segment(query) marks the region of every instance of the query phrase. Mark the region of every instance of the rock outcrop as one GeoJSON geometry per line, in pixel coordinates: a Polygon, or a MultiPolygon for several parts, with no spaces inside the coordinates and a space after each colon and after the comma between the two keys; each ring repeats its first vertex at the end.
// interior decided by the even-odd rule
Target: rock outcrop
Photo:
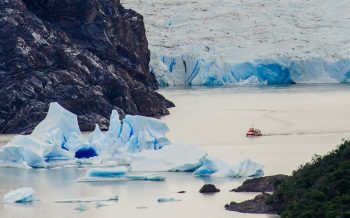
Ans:
{"type": "Polygon", "coordinates": [[[247,213],[266,214],[277,214],[271,206],[267,204],[267,202],[270,196],[270,194],[263,193],[263,194],[256,196],[254,199],[245,201],[240,203],[232,202],[230,204],[226,204],[225,207],[226,210],[234,211],[238,212],[247,213]]]}
{"type": "Polygon", "coordinates": [[[158,85],[154,77],[149,71],[149,63],[150,55],[142,16],[131,10],[124,9],[118,0],[0,0],[0,133],[18,133],[29,132],[44,118],[50,102],[57,102],[67,109],[78,115],[79,125],[82,130],[94,130],[94,123],[98,123],[102,129],[107,129],[110,114],[113,109],[126,113],[158,117],[169,113],[167,108],[175,106],[155,91],[158,85]]]}
{"type": "Polygon", "coordinates": [[[213,193],[220,192],[220,189],[216,188],[216,186],[212,184],[206,184],[198,191],[201,193],[205,193],[203,194],[209,193],[213,193]]]}
{"type": "Polygon", "coordinates": [[[258,178],[249,179],[245,181],[242,185],[235,189],[234,189],[230,191],[239,192],[274,192],[276,191],[278,186],[288,178],[289,178],[289,176],[280,174],[280,175],[269,176],[258,178]]]}

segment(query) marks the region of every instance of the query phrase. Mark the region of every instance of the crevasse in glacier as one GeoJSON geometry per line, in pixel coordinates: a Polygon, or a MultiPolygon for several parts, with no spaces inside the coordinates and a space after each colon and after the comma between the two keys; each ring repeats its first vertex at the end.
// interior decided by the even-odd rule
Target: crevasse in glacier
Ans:
{"type": "Polygon", "coordinates": [[[113,111],[111,115],[109,130],[103,133],[97,125],[94,131],[87,135],[80,132],[78,125],[77,116],[68,111],[56,103],[51,103],[49,111],[46,117],[35,129],[31,135],[17,135],[0,150],[0,166],[7,167],[48,168],[75,164],[100,167],[88,170],[86,176],[79,181],[132,180],[142,180],[163,181],[165,177],[150,175],[133,175],[128,172],[158,172],[162,171],[179,172],[194,172],[198,176],[218,176],[245,177],[262,175],[262,166],[252,161],[245,161],[237,166],[230,166],[220,160],[207,157],[207,153],[196,146],[183,144],[171,144],[166,135],[169,130],[165,123],[157,119],[140,116],[127,115],[121,120],[117,111],[113,111]]]}

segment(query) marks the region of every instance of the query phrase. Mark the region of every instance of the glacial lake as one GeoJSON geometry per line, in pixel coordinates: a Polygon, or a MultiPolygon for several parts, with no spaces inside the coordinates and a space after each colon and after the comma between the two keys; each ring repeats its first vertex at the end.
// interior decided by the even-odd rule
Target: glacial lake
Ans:
{"type": "MultiPolygon", "coordinates": [[[[169,110],[172,114],[161,119],[171,128],[168,134],[171,141],[198,145],[211,156],[219,158],[233,164],[248,158],[265,165],[265,175],[281,174],[289,174],[300,165],[310,160],[314,154],[322,155],[335,148],[343,139],[350,137],[350,85],[344,84],[324,85],[256,86],[238,86],[222,88],[167,88],[159,91],[178,106],[169,110]],[[253,123],[256,128],[260,128],[265,136],[257,138],[246,138],[245,133],[253,123]]],[[[100,217],[140,217],[144,218],[165,217],[171,218],[190,217],[210,218],[217,217],[274,217],[272,216],[235,213],[224,210],[224,205],[232,201],[242,201],[254,197],[257,193],[234,193],[229,191],[242,183],[244,179],[222,178],[211,179],[194,177],[189,173],[158,173],[168,179],[164,182],[137,181],[123,182],[81,183],[74,181],[85,173],[86,169],[75,168],[44,170],[35,170],[0,168],[0,218],[25,218],[100,217]],[[41,200],[28,205],[3,204],[2,196],[10,190],[27,186],[32,187],[35,191],[35,196],[41,200]],[[84,212],[76,212],[77,203],[71,204],[53,203],[57,200],[88,197],[108,198],[118,194],[119,202],[106,202],[107,206],[97,208],[94,203],[87,203],[88,210],[84,212]],[[213,183],[222,191],[212,195],[203,195],[197,192],[206,183],[213,183]],[[158,203],[157,198],[170,197],[182,200],[176,202],[158,203]],[[187,191],[179,195],[178,191],[187,191]]],[[[0,135],[0,146],[5,144],[13,135],[0,135]]]]}

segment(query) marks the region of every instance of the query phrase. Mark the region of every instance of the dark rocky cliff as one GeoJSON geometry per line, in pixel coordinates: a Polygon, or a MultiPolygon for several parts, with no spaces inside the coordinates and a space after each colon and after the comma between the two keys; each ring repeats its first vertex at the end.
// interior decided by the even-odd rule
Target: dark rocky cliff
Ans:
{"type": "Polygon", "coordinates": [[[82,130],[93,130],[94,123],[98,123],[102,129],[107,129],[110,112],[114,109],[131,114],[139,114],[149,116],[159,116],[168,114],[168,110],[173,104],[154,91],[157,87],[157,83],[153,75],[149,71],[149,63],[150,55],[142,16],[131,10],[124,9],[118,0],[0,0],[0,133],[13,133],[30,132],[35,125],[44,118],[50,102],[56,101],[69,110],[78,115],[79,124],[82,130]]]}

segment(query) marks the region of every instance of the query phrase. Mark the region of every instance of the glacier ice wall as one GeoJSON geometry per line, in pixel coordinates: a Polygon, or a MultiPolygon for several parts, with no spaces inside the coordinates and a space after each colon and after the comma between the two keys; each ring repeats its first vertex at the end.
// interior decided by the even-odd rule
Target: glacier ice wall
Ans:
{"type": "Polygon", "coordinates": [[[287,58],[269,59],[238,63],[230,63],[223,60],[213,59],[204,59],[200,57],[195,57],[187,55],[173,56],[165,56],[165,55],[152,60],[151,70],[155,74],[157,79],[162,86],[184,85],[189,86],[193,85],[198,86],[202,85],[207,86],[218,86],[230,84],[264,84],[268,85],[283,84],[306,83],[337,83],[350,82],[350,59],[346,59],[333,62],[328,62],[321,58],[315,58],[307,60],[291,60],[287,58]]]}

